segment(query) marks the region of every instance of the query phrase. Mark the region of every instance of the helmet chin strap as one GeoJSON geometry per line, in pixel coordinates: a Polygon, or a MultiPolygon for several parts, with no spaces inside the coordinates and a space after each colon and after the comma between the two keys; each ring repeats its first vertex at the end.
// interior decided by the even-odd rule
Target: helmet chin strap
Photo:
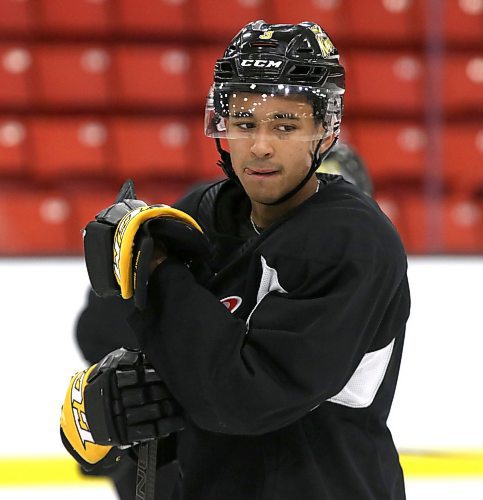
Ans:
{"type": "Polygon", "coordinates": [[[239,182],[238,178],[235,173],[232,166],[230,154],[222,148],[220,140],[217,136],[215,139],[217,149],[220,155],[220,159],[216,164],[221,167],[227,177],[238,182],[239,182]]]}
{"type": "MultiPolygon", "coordinates": [[[[268,203],[258,202],[267,206],[274,206],[283,203],[300,191],[310,179],[317,169],[333,148],[339,139],[336,136],[332,143],[323,153],[319,153],[320,148],[324,139],[320,139],[317,144],[315,150],[312,154],[312,160],[311,165],[307,174],[298,185],[280,198],[274,202],[268,203]]],[[[234,171],[232,166],[230,154],[222,148],[219,138],[215,138],[217,149],[221,158],[218,162],[218,164],[223,170],[228,177],[239,183],[240,182],[234,171]]]]}

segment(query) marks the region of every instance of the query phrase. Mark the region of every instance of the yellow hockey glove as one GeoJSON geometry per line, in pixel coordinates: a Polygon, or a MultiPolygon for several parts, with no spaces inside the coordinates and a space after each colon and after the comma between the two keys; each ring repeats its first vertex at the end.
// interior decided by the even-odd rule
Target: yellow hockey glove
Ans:
{"type": "Polygon", "coordinates": [[[139,248],[135,249],[135,238],[142,224],[153,219],[152,223],[147,225],[144,236],[150,238],[156,236],[158,241],[165,247],[169,247],[169,241],[174,239],[180,246],[185,242],[187,246],[184,250],[190,250],[194,253],[203,252],[206,246],[202,235],[203,231],[199,225],[191,216],[180,210],[164,205],[155,205],[137,208],[127,213],[117,225],[114,237],[113,250],[113,260],[114,274],[121,291],[121,295],[125,299],[131,298],[140,280],[135,280],[141,257],[140,252],[148,249],[141,250],[142,244],[138,244],[139,248]],[[133,263],[133,259],[138,262],[137,266],[133,263]],[[174,238],[178,235],[179,241],[174,238]],[[132,254],[137,250],[136,255],[132,254]]]}
{"type": "Polygon", "coordinates": [[[96,469],[108,468],[120,460],[125,451],[115,447],[96,444],[92,436],[86,417],[84,393],[88,378],[90,374],[96,365],[89,368],[74,375],[71,380],[69,385],[61,412],[60,426],[61,430],[61,438],[64,445],[71,455],[80,463],[84,470],[89,471],[96,469]]]}
{"type": "Polygon", "coordinates": [[[66,448],[87,471],[100,464],[106,469],[120,459],[127,449],[121,450],[118,446],[127,447],[134,444],[167,436],[184,428],[183,410],[174,399],[140,351],[121,348],[108,354],[97,364],[75,375],[70,382],[61,414],[61,437],[66,448]]]}
{"type": "Polygon", "coordinates": [[[155,247],[159,247],[176,257],[189,266],[193,261],[200,262],[210,254],[210,246],[199,224],[188,214],[180,210],[164,205],[149,206],[141,201],[125,197],[135,197],[133,185],[128,181],[123,187],[115,203],[98,214],[95,221],[90,222],[86,227],[84,239],[85,259],[92,287],[98,296],[120,295],[126,300],[134,296],[135,305],[141,309],[145,306],[147,292],[146,287],[149,276],[149,266],[155,247]]]}

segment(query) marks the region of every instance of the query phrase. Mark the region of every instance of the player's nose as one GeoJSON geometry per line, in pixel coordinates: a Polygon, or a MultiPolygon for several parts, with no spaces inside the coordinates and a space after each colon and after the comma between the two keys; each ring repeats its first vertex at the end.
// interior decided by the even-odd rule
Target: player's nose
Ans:
{"type": "Polygon", "coordinates": [[[269,134],[263,132],[259,132],[253,135],[252,144],[250,150],[253,155],[257,158],[268,158],[273,156],[274,151],[272,143],[270,139],[269,134]]]}

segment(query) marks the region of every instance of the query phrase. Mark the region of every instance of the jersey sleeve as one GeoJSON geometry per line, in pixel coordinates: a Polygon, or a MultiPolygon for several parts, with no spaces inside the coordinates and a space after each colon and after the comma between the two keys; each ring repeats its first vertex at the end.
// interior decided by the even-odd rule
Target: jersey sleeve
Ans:
{"type": "MultiPolygon", "coordinates": [[[[90,289],[86,294],[87,302],[79,313],[75,326],[75,333],[77,344],[84,358],[92,364],[97,362],[108,353],[122,346],[132,348],[138,348],[137,339],[127,321],[128,316],[133,312],[133,300],[124,300],[120,297],[99,297],[90,289]]],[[[172,206],[191,214],[196,214],[198,205],[205,188],[203,184],[193,189],[172,206]]]]}
{"type": "Polygon", "coordinates": [[[92,364],[97,362],[108,353],[122,346],[132,348],[138,348],[137,340],[127,320],[133,309],[132,300],[126,301],[119,297],[98,297],[93,291],[89,289],[87,303],[80,312],[75,325],[75,332],[77,344],[85,359],[92,364]]]}
{"type": "Polygon", "coordinates": [[[406,277],[405,257],[382,247],[377,242],[362,252],[341,234],[344,245],[343,255],[337,259],[308,259],[303,255],[271,260],[260,254],[261,276],[256,305],[247,321],[232,315],[211,292],[198,285],[189,272],[175,261],[168,259],[155,271],[150,282],[152,309],[132,316],[130,320],[141,347],[175,396],[195,423],[206,430],[231,434],[262,434],[285,426],[299,419],[315,407],[339,395],[367,353],[388,347],[396,336],[403,333],[409,310],[409,295],[406,277]]]}

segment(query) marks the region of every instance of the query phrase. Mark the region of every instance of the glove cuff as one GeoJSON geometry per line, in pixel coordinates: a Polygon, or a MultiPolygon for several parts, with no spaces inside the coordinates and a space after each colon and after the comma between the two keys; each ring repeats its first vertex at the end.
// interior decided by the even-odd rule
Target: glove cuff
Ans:
{"type": "Polygon", "coordinates": [[[134,292],[133,275],[133,253],[134,239],[139,228],[142,223],[150,219],[158,217],[164,217],[177,219],[183,221],[197,229],[201,233],[203,232],[198,223],[190,216],[181,210],[175,209],[166,205],[146,206],[140,207],[125,214],[117,226],[114,234],[113,255],[113,268],[115,278],[121,290],[121,294],[124,299],[128,299],[132,297],[134,292]]]}
{"type": "MultiPolygon", "coordinates": [[[[105,474],[120,462],[122,458],[130,453],[129,449],[123,449],[116,447],[102,446],[102,448],[108,448],[109,450],[100,460],[94,463],[89,462],[80,454],[75,450],[65,434],[62,428],[60,430],[61,439],[64,446],[71,455],[80,465],[85,472],[92,474],[105,474]]],[[[99,444],[95,446],[101,447],[99,444]]]]}
{"type": "Polygon", "coordinates": [[[94,464],[105,458],[110,452],[112,447],[99,445],[94,442],[87,420],[86,416],[84,392],[90,374],[97,365],[93,365],[89,369],[79,372],[73,376],[70,382],[62,408],[60,424],[63,437],[69,444],[68,451],[74,451],[86,464],[94,464]]]}

